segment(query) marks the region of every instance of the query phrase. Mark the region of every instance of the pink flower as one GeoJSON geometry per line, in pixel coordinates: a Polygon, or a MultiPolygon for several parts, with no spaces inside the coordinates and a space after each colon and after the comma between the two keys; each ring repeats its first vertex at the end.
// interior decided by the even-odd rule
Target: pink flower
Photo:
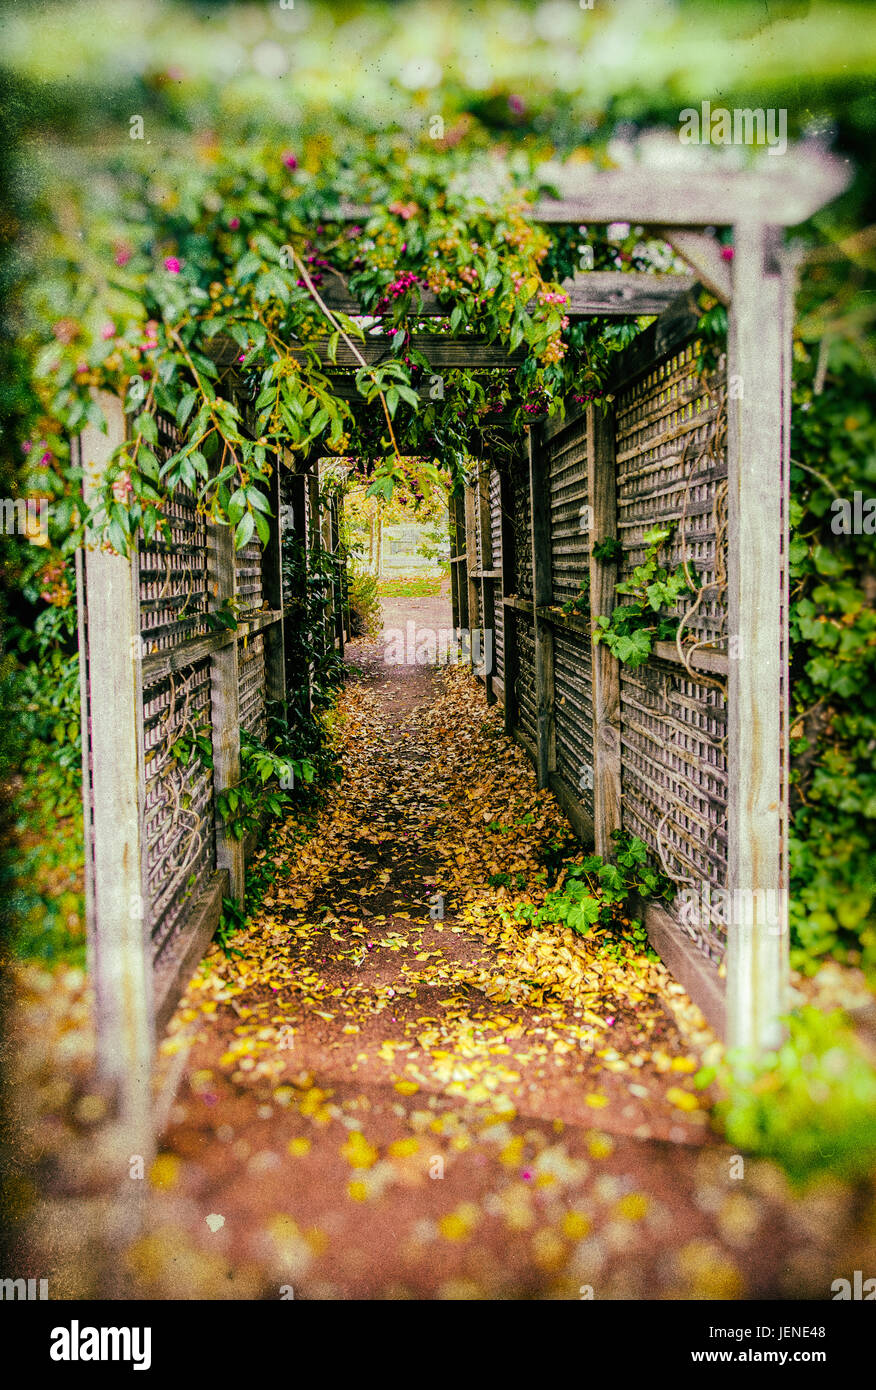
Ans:
{"type": "Polygon", "coordinates": [[[111,322],[107,322],[101,329],[101,336],[104,341],[109,340],[115,337],[117,330],[115,324],[111,322]]]}
{"type": "Polygon", "coordinates": [[[614,1016],[610,1017],[605,1020],[607,1026],[612,1026],[616,1021],[614,1016]]]}
{"type": "Polygon", "coordinates": [[[121,242],[115,244],[114,251],[114,259],[117,266],[124,267],[131,258],[133,253],[131,248],[125,243],[121,242]]]}
{"type": "Polygon", "coordinates": [[[522,98],[516,95],[510,95],[508,99],[508,105],[511,111],[516,114],[520,114],[524,112],[525,108],[525,104],[522,98]]]}
{"type": "Polygon", "coordinates": [[[720,253],[722,260],[730,262],[734,256],[734,248],[731,246],[723,246],[720,253]]]}
{"type": "Polygon", "coordinates": [[[524,1181],[530,1181],[532,1178],[532,1172],[528,1169],[523,1169],[521,1175],[524,1181]]]}
{"type": "Polygon", "coordinates": [[[42,455],[40,459],[40,464],[43,466],[48,466],[52,462],[53,456],[50,450],[46,450],[42,455]]]}
{"type": "Polygon", "coordinates": [[[31,442],[26,441],[21,444],[22,451],[26,454],[30,452],[33,446],[31,442]]]}
{"type": "Polygon", "coordinates": [[[240,226],[240,219],[236,216],[229,219],[229,228],[232,230],[237,230],[240,226]]]}
{"type": "Polygon", "coordinates": [[[291,152],[287,151],[282,154],[282,162],[284,166],[291,170],[295,170],[298,166],[298,162],[296,156],[291,152]]]}
{"type": "Polygon", "coordinates": [[[181,269],[181,264],[178,258],[174,256],[164,258],[164,266],[167,271],[172,274],[178,274],[181,269]]]}

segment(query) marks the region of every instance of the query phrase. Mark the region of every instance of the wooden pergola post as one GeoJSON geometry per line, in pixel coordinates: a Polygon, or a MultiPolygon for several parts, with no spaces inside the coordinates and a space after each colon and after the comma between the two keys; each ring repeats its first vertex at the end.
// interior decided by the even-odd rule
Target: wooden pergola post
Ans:
{"type": "MultiPolygon", "coordinates": [[[[270,504],[273,515],[271,522],[270,537],[263,553],[262,564],[262,585],[264,598],[272,610],[283,612],[282,577],[282,523],[280,462],[277,458],[270,481],[270,504]]],[[[266,699],[273,701],[285,700],[286,690],[284,637],[284,623],[281,621],[266,630],[263,637],[265,654],[266,699]]]]}
{"type": "Polygon", "coordinates": [[[477,627],[479,580],[475,577],[478,568],[477,549],[477,530],[479,522],[477,483],[466,484],[464,506],[464,517],[466,544],[466,576],[467,598],[468,660],[471,665],[474,647],[474,634],[477,627]]]}
{"type": "Polygon", "coordinates": [[[535,691],[537,738],[537,774],[539,787],[547,787],[556,765],[556,745],[554,707],[554,635],[552,627],[539,617],[539,608],[551,604],[552,598],[550,512],[550,487],[548,457],[540,425],[531,424],[528,439],[532,550],[535,691]]]}
{"type": "Polygon", "coordinates": [[[728,360],[728,632],[731,640],[728,697],[728,887],[731,897],[727,958],[727,1028],[729,1045],[754,1053],[778,1044],[781,1034],[780,1018],[787,1008],[788,954],[788,792],[785,748],[788,726],[788,491],[790,380],[788,367],[791,329],[787,278],[775,258],[778,234],[760,222],[741,222],[735,226],[728,360]]]}
{"type": "MultiPolygon", "coordinates": [[[[240,780],[239,643],[235,640],[212,652],[210,657],[211,677],[211,722],[214,796],[237,785],[240,780]]],[[[233,529],[212,523],[208,527],[208,559],[211,586],[217,606],[236,597],[236,571],[233,529]]],[[[215,815],[216,853],[217,868],[228,870],[231,897],[239,906],[243,906],[245,886],[245,851],[243,841],[232,835],[217,807],[215,815]]]]}
{"type": "Polygon", "coordinates": [[[509,736],[513,736],[518,718],[516,689],[517,667],[517,636],[515,611],[506,601],[516,590],[514,533],[510,479],[504,469],[499,473],[501,520],[501,588],[503,607],[503,636],[504,658],[503,686],[504,690],[504,731],[509,736]]]}
{"type": "MultiPolygon", "coordinates": [[[[602,856],[608,856],[612,848],[611,833],[621,827],[620,663],[604,643],[591,644],[593,711],[593,794],[595,851],[602,856]]],[[[616,563],[594,558],[593,549],[599,542],[616,536],[616,483],[613,416],[590,404],[587,409],[587,494],[591,511],[589,539],[590,609],[592,620],[601,615],[610,616],[615,603],[616,563]]]]}
{"type": "MultiPolygon", "coordinates": [[[[90,822],[85,826],[86,856],[93,856],[89,934],[89,971],[95,990],[98,1071],[116,1094],[119,1123],[133,1150],[146,1158],[152,1152],[151,1077],[154,1041],[152,955],[149,931],[142,813],[144,776],[139,581],[136,543],[125,557],[102,549],[100,537],[92,529],[86,540],[83,566],[85,592],[79,595],[80,629],[86,636],[81,687],[85,775],[90,822]]],[[[114,450],[125,441],[126,424],[122,400],[102,391],[96,396],[107,423],[106,433],[89,423],[78,438],[85,500],[90,507],[98,506],[101,481],[114,450]]]]}
{"type": "Polygon", "coordinates": [[[490,498],[490,466],[485,461],[478,471],[478,524],[480,528],[481,556],[481,596],[482,636],[481,651],[484,664],[486,697],[488,705],[497,702],[493,682],[495,655],[495,597],[494,580],[487,575],[493,570],[490,498]]]}

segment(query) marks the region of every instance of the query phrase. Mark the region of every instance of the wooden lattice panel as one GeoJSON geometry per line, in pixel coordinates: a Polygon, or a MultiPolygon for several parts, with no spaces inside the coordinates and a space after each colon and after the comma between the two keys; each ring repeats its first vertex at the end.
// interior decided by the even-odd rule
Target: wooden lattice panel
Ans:
{"type": "Polygon", "coordinates": [[[616,445],[618,536],[625,550],[619,581],[645,559],[644,534],[657,524],[673,526],[672,536],[661,552],[661,558],[671,569],[683,561],[698,572],[706,592],[686,628],[688,636],[726,648],[725,593],[726,459],[723,422],[716,386],[711,393],[696,372],[697,345],[691,343],[619,393],[617,404],[616,445]],[[722,540],[716,551],[716,536],[722,540]]]}
{"type": "MultiPolygon", "coordinates": [[[[618,580],[626,579],[647,554],[643,535],[656,525],[672,524],[672,535],[659,557],[671,569],[685,560],[702,582],[702,598],[685,597],[671,613],[679,618],[691,609],[682,626],[684,647],[695,641],[726,652],[726,465],[723,414],[716,386],[711,392],[697,374],[697,345],[691,342],[618,393],[616,443],[618,534],[624,550],[618,580]]],[[[725,887],[727,868],[727,727],[725,682],[702,675],[693,680],[683,664],[653,659],[641,668],[621,667],[622,814],[624,827],[645,841],[679,888],[693,888],[701,904],[708,905],[708,889],[725,887]]],[[[700,908],[698,924],[683,927],[712,962],[722,960],[727,937],[719,914],[700,908]]]]}
{"type": "Polygon", "coordinates": [[[239,645],[239,714],[241,728],[264,742],[266,735],[264,639],[260,633],[239,645]]]}
{"type": "Polygon", "coordinates": [[[581,581],[589,574],[589,524],[588,520],[586,416],[581,416],[550,441],[551,576],[554,602],[561,604],[579,594],[581,581]]]}
{"type": "MultiPolygon", "coordinates": [[[[209,631],[205,615],[209,606],[207,563],[207,531],[204,516],[198,512],[196,499],[187,489],[179,487],[162,508],[170,527],[171,540],[157,533],[147,546],[140,536],[138,551],[140,630],[144,654],[171,649],[194,637],[203,636],[209,631]]],[[[157,455],[163,461],[179,448],[180,436],[172,420],[160,413],[157,417],[158,441],[157,455]]]]}
{"type": "Polygon", "coordinates": [[[147,863],[150,930],[156,959],[172,938],[192,899],[197,895],[215,868],[212,771],[197,754],[188,763],[173,755],[174,743],[210,731],[211,713],[210,664],[207,658],[188,665],[143,690],[143,721],[145,765],[144,834],[147,863]]]}
{"type": "MultiPolygon", "coordinates": [[[[641,838],[679,887],[691,887],[706,903],[705,886],[724,888],[726,881],[727,837],[726,819],[727,803],[726,700],[723,692],[689,680],[683,669],[660,662],[652,662],[640,668],[621,668],[622,806],[624,828],[641,838]]],[[[705,923],[700,929],[690,929],[704,953],[717,962],[722,958],[727,939],[722,925],[705,923]]]]}
{"type": "Polygon", "coordinates": [[[555,716],[557,772],[575,798],[593,816],[593,770],[592,671],[589,639],[583,634],[556,631],[554,637],[555,716]]]}
{"type": "Polygon", "coordinates": [[[537,726],[534,688],[534,644],[532,623],[523,615],[515,613],[517,656],[517,674],[515,682],[515,693],[519,724],[522,733],[534,744],[537,737],[537,726]]]}
{"type": "Polygon", "coordinates": [[[532,599],[532,542],[530,512],[530,493],[527,466],[524,459],[516,458],[512,462],[510,473],[510,484],[515,554],[514,558],[515,592],[519,598],[532,599]]]}
{"type": "Polygon", "coordinates": [[[235,554],[236,590],[240,613],[252,612],[261,609],[263,602],[262,571],[262,551],[260,541],[254,538],[235,554]]]}

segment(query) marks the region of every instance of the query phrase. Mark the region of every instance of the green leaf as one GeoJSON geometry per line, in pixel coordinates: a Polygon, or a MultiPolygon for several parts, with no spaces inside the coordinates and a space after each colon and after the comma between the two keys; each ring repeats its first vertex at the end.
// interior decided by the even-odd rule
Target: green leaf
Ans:
{"type": "Polygon", "coordinates": [[[180,400],[176,410],[175,416],[178,427],[182,429],[185,425],[197,400],[198,393],[194,389],[185,393],[180,400]]]}
{"type": "Polygon", "coordinates": [[[235,549],[240,550],[247,544],[252,537],[255,527],[254,518],[252,512],[246,512],[238,523],[235,530],[235,549]]]}

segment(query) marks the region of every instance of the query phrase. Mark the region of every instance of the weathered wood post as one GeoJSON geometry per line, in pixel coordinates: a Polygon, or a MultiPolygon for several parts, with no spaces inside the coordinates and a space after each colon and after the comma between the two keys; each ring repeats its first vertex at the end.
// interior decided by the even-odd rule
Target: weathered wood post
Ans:
{"type": "MultiPolygon", "coordinates": [[[[272,515],[269,520],[270,537],[262,555],[262,590],[264,598],[273,611],[283,611],[282,574],[282,510],[280,464],[279,457],[275,463],[269,486],[269,498],[272,515]]],[[[282,621],[267,627],[263,636],[265,659],[266,699],[270,701],[283,701],[286,696],[284,625],[282,621]]]]}
{"type": "Polygon", "coordinates": [[[539,616],[539,608],[552,602],[549,463],[541,427],[533,422],[528,435],[532,551],[536,714],[537,726],[537,774],[539,787],[548,787],[550,775],[556,768],[554,665],[554,637],[552,627],[539,616]]]}
{"type": "Polygon", "coordinates": [[[335,569],[333,575],[333,600],[336,647],[340,656],[343,657],[345,631],[343,585],[343,577],[339,569],[341,555],[340,538],[340,528],[337,497],[330,503],[329,514],[330,538],[332,555],[335,562],[335,569]]]}
{"type": "MultiPolygon", "coordinates": [[[[593,790],[595,851],[604,857],[610,853],[612,832],[621,827],[620,673],[618,660],[603,643],[591,645],[593,712],[593,790]]],[[[587,492],[590,508],[589,557],[591,621],[601,615],[610,616],[615,603],[616,563],[596,558],[593,552],[599,542],[616,536],[616,477],[613,412],[604,413],[591,404],[587,408],[587,492]]]]}
{"type": "Polygon", "coordinates": [[[479,522],[476,483],[466,483],[464,506],[466,549],[465,573],[466,577],[467,601],[466,609],[469,647],[469,663],[474,649],[474,636],[478,620],[478,601],[479,581],[475,576],[478,568],[477,551],[477,530],[479,522]]]}
{"type": "Polygon", "coordinates": [[[728,733],[729,767],[728,808],[728,887],[733,908],[728,926],[727,977],[728,1044],[754,1052],[776,1045],[782,1033],[778,1020],[787,1007],[788,949],[787,861],[788,793],[783,747],[787,736],[787,600],[790,316],[788,282],[775,258],[776,236],[761,223],[744,222],[735,226],[728,359],[728,630],[730,638],[728,733]]]}
{"type": "MultiPolygon", "coordinates": [[[[516,690],[517,668],[517,621],[514,609],[506,604],[504,610],[504,731],[509,736],[513,736],[518,717],[516,690]]],[[[511,484],[507,473],[504,469],[500,474],[501,536],[502,601],[516,592],[514,527],[512,509],[511,484]]]]}
{"type": "MultiPolygon", "coordinates": [[[[90,857],[89,973],[95,990],[98,1070],[117,1095],[119,1123],[132,1149],[146,1158],[152,1153],[151,1081],[153,1047],[152,958],[148,919],[142,810],[144,781],[139,583],[136,543],[125,557],[102,549],[96,526],[89,528],[82,566],[85,592],[79,594],[80,632],[86,639],[80,654],[84,778],[86,786],[86,855],[90,857]]],[[[106,433],[89,423],[78,438],[85,500],[88,507],[98,507],[101,482],[114,450],[125,441],[126,425],[122,400],[108,392],[95,394],[107,424],[106,433]]]]}
{"type": "Polygon", "coordinates": [[[478,483],[478,522],[480,529],[481,553],[481,571],[482,659],[485,664],[485,685],[487,704],[497,702],[493,682],[495,660],[495,591],[493,578],[486,577],[493,569],[490,494],[490,465],[484,462],[479,470],[478,483]]]}
{"type": "MultiPolygon", "coordinates": [[[[214,799],[220,792],[236,787],[240,780],[239,660],[238,641],[234,640],[210,654],[214,799]]],[[[208,569],[210,585],[217,607],[236,597],[236,573],[233,529],[212,522],[208,527],[208,569]]],[[[230,897],[242,907],[244,899],[245,863],[244,842],[231,834],[217,807],[215,814],[217,868],[228,870],[230,897]]]]}

